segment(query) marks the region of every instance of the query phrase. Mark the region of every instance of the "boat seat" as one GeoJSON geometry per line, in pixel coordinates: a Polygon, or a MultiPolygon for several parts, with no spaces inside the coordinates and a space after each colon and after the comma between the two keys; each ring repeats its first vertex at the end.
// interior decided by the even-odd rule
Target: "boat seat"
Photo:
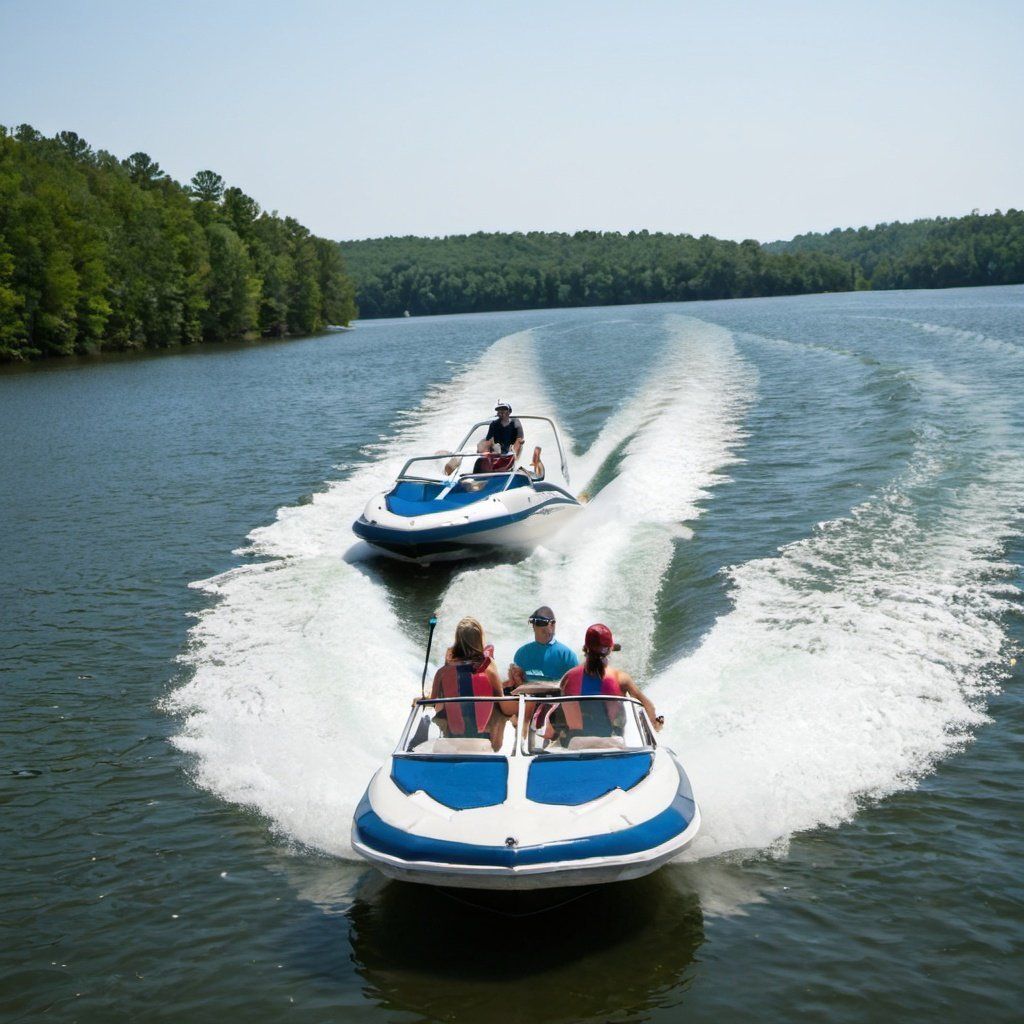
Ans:
{"type": "Polygon", "coordinates": [[[490,739],[475,737],[441,737],[433,741],[432,753],[440,754],[475,753],[494,753],[490,739]]]}
{"type": "Polygon", "coordinates": [[[608,749],[625,750],[624,740],[618,736],[576,736],[569,739],[568,750],[575,751],[594,749],[608,749]]]}

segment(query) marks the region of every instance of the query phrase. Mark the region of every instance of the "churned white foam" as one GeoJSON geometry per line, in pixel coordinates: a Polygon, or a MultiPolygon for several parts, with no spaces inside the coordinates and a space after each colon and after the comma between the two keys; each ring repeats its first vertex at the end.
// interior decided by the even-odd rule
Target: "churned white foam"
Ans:
{"type": "Polygon", "coordinates": [[[698,858],[728,851],[769,848],[800,830],[838,823],[852,816],[862,798],[879,798],[913,783],[945,753],[964,742],[970,728],[984,720],[983,694],[999,681],[1006,640],[1000,620],[1011,592],[1001,554],[1024,503],[1024,463],[1002,448],[1008,426],[997,405],[964,394],[956,381],[927,380],[944,415],[921,425],[911,464],[881,493],[841,519],[821,524],[813,536],[783,548],[778,555],[731,569],[733,610],[718,620],[697,649],[653,680],[648,692],[668,721],[664,736],[683,760],[702,805],[703,832],[688,856],[698,858]],[[969,464],[971,482],[956,488],[944,486],[950,472],[969,464]]]}
{"type": "Polygon", "coordinates": [[[737,352],[729,330],[688,317],[667,317],[665,350],[642,387],[609,420],[590,449],[577,463],[576,483],[587,483],[616,450],[624,449],[617,476],[577,515],[572,526],[520,564],[464,572],[450,586],[442,607],[442,626],[447,631],[462,614],[473,613],[491,630],[502,662],[526,639],[523,622],[532,609],[543,602],[555,608],[562,640],[577,648],[589,623],[604,620],[625,643],[618,665],[643,673],[650,654],[660,582],[671,561],[683,522],[697,519],[711,487],[724,479],[723,470],[737,459],[736,450],[743,439],[742,421],[756,384],[756,374],[737,352]]]}
{"type": "Polygon", "coordinates": [[[495,395],[546,412],[529,331],[499,339],[475,364],[448,383],[434,387],[400,430],[374,447],[373,458],[305,505],[280,510],[276,522],[250,534],[251,550],[273,560],[244,566],[193,586],[216,598],[190,631],[189,646],[182,659],[192,676],[166,699],[168,709],[185,717],[175,744],[194,755],[197,782],[226,799],[253,808],[270,819],[276,829],[301,843],[343,856],[350,852],[349,835],[353,811],[370,777],[392,748],[399,723],[404,721],[421,669],[420,652],[405,635],[384,588],[341,557],[352,545],[351,523],[374,492],[386,488],[409,453],[453,446],[472,422],[488,418],[495,395]]]}
{"type": "Polygon", "coordinates": [[[193,668],[192,678],[166,700],[169,708],[187,716],[175,744],[195,756],[196,781],[225,799],[251,807],[270,818],[276,828],[303,843],[336,853],[346,853],[352,813],[364,785],[394,743],[395,723],[402,721],[410,699],[409,680],[417,676],[418,654],[402,632],[378,585],[335,558],[320,556],[243,567],[195,585],[218,600],[201,614],[190,635],[190,648],[183,660],[193,668]],[[366,665],[373,665],[372,685],[368,685],[366,665]]]}

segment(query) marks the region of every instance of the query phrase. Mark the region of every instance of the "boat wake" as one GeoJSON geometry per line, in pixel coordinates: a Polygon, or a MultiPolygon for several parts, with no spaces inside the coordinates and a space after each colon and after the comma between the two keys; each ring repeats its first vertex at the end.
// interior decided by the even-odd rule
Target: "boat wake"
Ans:
{"type": "MultiPolygon", "coordinates": [[[[269,558],[192,585],[217,599],[198,619],[183,657],[191,677],[165,700],[168,710],[184,717],[175,745],[193,755],[196,781],[225,799],[258,810],[283,835],[308,846],[346,856],[352,811],[369,776],[389,751],[395,722],[403,719],[421,657],[380,581],[359,567],[360,545],[353,546],[350,525],[369,495],[389,485],[409,451],[434,450],[480,415],[480,395],[531,395],[530,411],[550,415],[530,331],[496,341],[477,364],[432,390],[404,427],[367,453],[369,461],[304,505],[281,509],[274,524],[252,531],[245,553],[269,558]]],[[[497,628],[492,638],[508,656],[525,637],[525,618],[540,599],[557,600],[579,634],[594,617],[609,617],[628,638],[633,659],[649,648],[658,580],[670,561],[681,521],[693,519],[742,437],[739,421],[753,387],[753,374],[737,355],[727,331],[685,318],[671,319],[664,358],[633,398],[613,417],[573,470],[574,483],[585,482],[619,454],[619,475],[587,507],[585,537],[536,554],[521,564],[465,573],[445,597],[439,635],[446,636],[458,618],[470,612],[497,628]]]]}
{"type": "Polygon", "coordinates": [[[863,799],[880,798],[913,784],[985,719],[984,697],[1003,677],[1007,642],[1000,618],[1018,594],[1008,581],[1014,567],[1001,563],[1005,544],[1018,527],[1024,499],[1024,462],[1011,443],[1008,420],[995,395],[979,405],[977,390],[924,367],[917,372],[918,387],[935,412],[919,425],[910,465],[880,493],[840,519],[820,524],[812,536],[783,548],[777,557],[757,560],[731,569],[733,610],[719,619],[696,651],[670,667],[650,684],[652,697],[668,717],[667,739],[681,752],[702,803],[705,829],[687,857],[695,859],[729,851],[767,849],[801,830],[850,819],[863,799]],[[951,482],[967,478],[973,483],[953,488],[951,482]]]}
{"type": "Polygon", "coordinates": [[[217,599],[199,615],[182,660],[191,677],[165,699],[166,709],[184,718],[174,744],[194,756],[195,781],[223,798],[259,811],[285,837],[333,853],[348,854],[351,813],[369,777],[390,750],[395,725],[406,717],[412,681],[419,676],[422,654],[404,631],[385,588],[357,565],[362,545],[354,545],[350,526],[370,495],[389,485],[410,451],[429,451],[453,444],[481,413],[481,396],[530,394],[543,403],[532,334],[523,331],[496,341],[477,363],[428,393],[418,409],[406,413],[396,433],[366,453],[369,461],[304,504],[279,510],[275,523],[252,531],[245,553],[267,559],[191,585],[217,599]]]}
{"type": "MultiPolygon", "coordinates": [[[[731,604],[695,649],[655,676],[649,690],[668,720],[664,737],[681,755],[701,800],[705,828],[688,858],[773,848],[798,831],[849,819],[860,803],[910,785],[984,720],[984,694],[999,682],[1006,641],[1001,619],[1012,593],[1001,554],[1024,503],[1024,469],[1008,399],[972,380],[945,376],[925,362],[906,369],[916,389],[913,454],[908,464],[873,497],[772,556],[730,568],[731,604]]],[[[525,332],[497,340],[477,363],[432,390],[391,436],[365,452],[367,461],[305,505],[281,510],[275,522],[252,532],[246,551],[265,559],[193,585],[217,599],[197,618],[186,654],[187,679],[165,702],[184,722],[174,743],[194,756],[195,780],[224,799],[256,809],[288,840],[347,857],[353,806],[393,741],[394,723],[404,718],[421,655],[387,585],[364,565],[349,528],[369,496],[390,484],[408,452],[440,449],[481,414],[481,397],[502,394],[540,414],[558,412],[543,389],[533,334],[525,332]]],[[[661,585],[681,538],[696,529],[712,491],[737,461],[759,376],[728,330],[687,317],[666,320],[664,350],[647,378],[608,420],[589,449],[572,460],[573,486],[594,493],[574,528],[518,563],[461,571],[443,595],[438,636],[447,638],[463,614],[481,618],[503,664],[527,637],[526,615],[539,603],[555,606],[561,639],[574,645],[590,621],[607,620],[625,643],[618,663],[641,677],[649,672],[661,585]]],[[[1015,356],[997,344],[992,355],[1015,356]]]]}
{"type": "Polygon", "coordinates": [[[626,648],[617,663],[636,673],[645,671],[650,657],[660,583],[670,563],[678,540],[689,533],[683,524],[697,520],[713,486],[721,482],[744,437],[742,421],[756,384],[756,372],[738,355],[728,330],[685,317],[670,317],[665,352],[637,393],[608,422],[588,452],[580,459],[575,479],[589,484],[616,452],[622,456],[613,479],[595,495],[573,526],[523,562],[462,572],[449,587],[441,608],[442,635],[449,635],[460,617],[473,613],[485,624],[499,651],[511,653],[529,637],[526,617],[541,602],[555,606],[561,639],[577,647],[588,625],[599,620],[613,623],[626,648]]]}

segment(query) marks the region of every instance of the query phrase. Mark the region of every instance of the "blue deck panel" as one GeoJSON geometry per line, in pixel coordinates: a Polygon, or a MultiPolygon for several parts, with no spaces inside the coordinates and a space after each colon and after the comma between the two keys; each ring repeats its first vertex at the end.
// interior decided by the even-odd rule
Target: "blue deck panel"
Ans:
{"type": "MultiPolygon", "coordinates": [[[[447,510],[461,508],[489,497],[506,489],[507,476],[486,478],[479,489],[470,490],[459,483],[440,500],[439,496],[445,488],[443,484],[407,480],[397,483],[385,499],[388,509],[394,514],[409,518],[443,512],[447,510]]],[[[529,482],[522,474],[516,474],[507,489],[511,490],[524,486],[529,482]]]]}
{"type": "Polygon", "coordinates": [[[494,806],[504,802],[507,794],[508,765],[506,759],[499,755],[453,756],[433,755],[429,757],[392,757],[391,779],[408,795],[421,790],[441,804],[456,810],[494,806]]]}
{"type": "Polygon", "coordinates": [[[590,802],[616,789],[628,791],[648,776],[652,765],[652,754],[645,752],[636,753],[554,754],[537,758],[530,766],[526,794],[528,799],[537,803],[574,806],[590,802]]]}

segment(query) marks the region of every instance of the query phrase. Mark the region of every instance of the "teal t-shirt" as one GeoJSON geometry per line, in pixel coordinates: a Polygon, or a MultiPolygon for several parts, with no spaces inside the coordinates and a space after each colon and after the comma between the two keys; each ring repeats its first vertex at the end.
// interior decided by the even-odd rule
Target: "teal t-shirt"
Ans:
{"type": "Polygon", "coordinates": [[[579,661],[578,656],[567,646],[554,639],[550,644],[543,644],[533,641],[522,646],[516,651],[514,662],[522,668],[528,682],[553,681],[559,681],[565,673],[578,665],[579,661]]]}

